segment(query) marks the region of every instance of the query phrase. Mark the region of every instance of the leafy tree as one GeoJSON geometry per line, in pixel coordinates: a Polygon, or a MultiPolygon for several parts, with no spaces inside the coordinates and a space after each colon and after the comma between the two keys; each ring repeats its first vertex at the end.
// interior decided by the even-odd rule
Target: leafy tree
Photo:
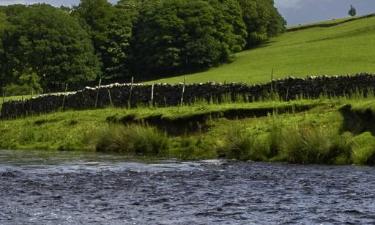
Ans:
{"type": "Polygon", "coordinates": [[[5,88],[5,91],[6,95],[25,95],[41,93],[42,92],[42,88],[40,84],[40,77],[34,72],[33,72],[31,68],[26,68],[22,73],[18,73],[14,75],[18,78],[17,82],[8,84],[5,88]]]}
{"type": "Polygon", "coordinates": [[[228,48],[229,54],[234,52],[238,52],[242,50],[246,43],[245,39],[247,35],[246,27],[242,18],[242,12],[239,4],[237,0],[210,0],[210,5],[213,6],[216,12],[215,17],[215,24],[218,32],[220,32],[220,36],[223,38],[222,41],[228,44],[228,48]]]}
{"type": "Polygon", "coordinates": [[[267,33],[269,37],[273,37],[278,35],[286,31],[286,27],[287,23],[285,19],[282,16],[274,5],[274,0],[268,0],[269,6],[271,9],[270,13],[270,17],[267,29],[267,33]]]}
{"type": "Polygon", "coordinates": [[[132,35],[132,15],[127,13],[127,8],[123,7],[114,7],[106,0],[81,0],[79,6],[75,8],[74,14],[79,16],[90,34],[93,41],[96,53],[101,58],[103,77],[105,79],[122,79],[129,74],[128,68],[128,63],[130,39],[132,35]]]}
{"type": "Polygon", "coordinates": [[[75,18],[61,10],[45,4],[39,4],[26,7],[14,6],[9,6],[5,11],[11,24],[6,30],[3,38],[4,50],[4,59],[2,65],[7,76],[13,77],[13,82],[17,82],[22,74],[27,73],[36,74],[40,77],[40,81],[43,88],[47,88],[54,83],[77,82],[90,80],[95,78],[99,71],[97,58],[94,54],[93,47],[88,35],[75,18]]]}
{"type": "Polygon", "coordinates": [[[286,23],[282,16],[278,12],[274,5],[274,0],[238,0],[242,9],[243,19],[246,25],[248,35],[247,38],[247,48],[251,48],[260,44],[268,40],[270,37],[275,36],[284,31],[286,23]]]}
{"type": "Polygon", "coordinates": [[[214,0],[210,1],[198,0],[194,1],[182,0],[166,0],[159,2],[149,2],[145,3],[139,13],[139,17],[134,28],[133,49],[134,56],[133,61],[136,74],[140,75],[144,80],[144,76],[159,75],[169,75],[194,71],[214,66],[229,60],[233,52],[241,50],[244,44],[243,38],[246,34],[244,25],[241,19],[241,14],[238,3],[228,0],[219,5],[219,1],[214,0]]]}
{"type": "Polygon", "coordinates": [[[348,13],[349,15],[353,17],[356,16],[357,12],[356,13],[356,8],[353,7],[353,5],[351,5],[349,10],[348,13]]]}
{"type": "MultiPolygon", "coordinates": [[[[5,30],[7,25],[6,16],[1,10],[0,12],[0,62],[3,61],[4,61],[4,50],[2,41],[4,33],[4,29],[5,30]]],[[[5,84],[5,77],[2,66],[3,63],[0,63],[0,90],[2,89],[5,84]]]]}

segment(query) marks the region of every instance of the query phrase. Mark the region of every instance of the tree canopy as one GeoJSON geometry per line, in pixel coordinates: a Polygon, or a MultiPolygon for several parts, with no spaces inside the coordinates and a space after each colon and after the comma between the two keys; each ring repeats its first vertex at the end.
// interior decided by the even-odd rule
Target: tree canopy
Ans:
{"type": "Polygon", "coordinates": [[[133,47],[135,67],[137,75],[168,75],[178,73],[183,73],[208,68],[228,61],[233,53],[241,50],[245,42],[244,38],[246,34],[244,25],[241,19],[241,14],[238,2],[229,0],[222,3],[218,1],[214,0],[210,2],[202,0],[191,1],[185,0],[166,0],[156,4],[145,4],[140,13],[139,20],[136,22],[134,30],[133,47]]]}
{"type": "Polygon", "coordinates": [[[247,48],[252,48],[267,41],[271,37],[277,35],[285,30],[285,21],[274,6],[274,0],[121,0],[114,5],[105,0],[81,0],[79,5],[72,8],[64,7],[56,8],[46,4],[26,5],[15,5],[0,7],[0,86],[17,85],[41,86],[45,91],[55,83],[79,83],[101,78],[110,81],[127,81],[134,75],[140,80],[202,70],[232,61],[235,53],[247,48]]]}
{"type": "Polygon", "coordinates": [[[246,40],[247,42],[247,48],[251,48],[256,46],[266,41],[271,37],[275,36],[285,31],[286,22],[282,16],[278,12],[274,5],[274,0],[238,0],[240,4],[242,10],[243,20],[246,25],[248,35],[246,40]]]}
{"type": "Polygon", "coordinates": [[[86,32],[81,27],[76,19],[65,12],[47,5],[43,4],[24,7],[19,6],[9,7],[5,10],[10,25],[6,27],[5,32],[2,38],[4,53],[1,60],[4,74],[13,82],[19,81],[21,76],[27,73],[36,73],[39,78],[43,88],[47,88],[51,84],[60,82],[62,83],[67,82],[71,83],[95,79],[98,69],[98,60],[94,53],[90,38],[86,32]]]}
{"type": "Polygon", "coordinates": [[[349,15],[353,17],[356,16],[357,13],[356,8],[355,9],[353,5],[351,5],[349,10],[348,13],[349,15]]]}
{"type": "Polygon", "coordinates": [[[132,35],[132,24],[131,15],[127,13],[126,9],[119,7],[115,7],[113,6],[105,0],[81,0],[81,2],[74,10],[73,14],[79,17],[83,25],[91,36],[91,38],[94,44],[96,54],[98,55],[101,60],[101,71],[102,69],[104,79],[111,79],[120,78],[129,74],[128,68],[127,66],[128,62],[130,39],[132,35]]]}

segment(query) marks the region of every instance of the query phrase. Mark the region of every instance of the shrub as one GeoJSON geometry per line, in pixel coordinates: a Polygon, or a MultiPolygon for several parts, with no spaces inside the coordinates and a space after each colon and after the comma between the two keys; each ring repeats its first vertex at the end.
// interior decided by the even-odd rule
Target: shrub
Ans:
{"type": "Polygon", "coordinates": [[[160,156],[168,154],[168,148],[169,144],[168,137],[163,133],[159,131],[155,128],[147,126],[134,125],[128,126],[112,125],[105,129],[104,131],[100,132],[96,141],[96,150],[100,152],[113,152],[124,153],[133,155],[156,156],[160,156]]]}

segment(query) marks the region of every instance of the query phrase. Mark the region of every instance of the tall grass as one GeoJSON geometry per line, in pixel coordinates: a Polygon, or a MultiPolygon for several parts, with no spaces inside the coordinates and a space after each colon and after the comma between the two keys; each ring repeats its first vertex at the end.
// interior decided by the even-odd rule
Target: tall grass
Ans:
{"type": "Polygon", "coordinates": [[[128,126],[116,125],[112,125],[102,130],[97,134],[95,147],[97,151],[102,152],[112,152],[125,153],[130,155],[147,156],[164,156],[168,154],[169,140],[167,136],[163,133],[159,131],[155,128],[147,126],[134,125],[128,126]]]}
{"type": "Polygon", "coordinates": [[[270,155],[270,146],[268,143],[268,136],[260,135],[251,130],[245,129],[247,128],[241,125],[236,125],[229,128],[222,144],[217,150],[220,157],[224,157],[230,159],[235,159],[244,161],[248,160],[259,161],[267,161],[270,155]]]}
{"type": "Polygon", "coordinates": [[[352,155],[353,161],[355,164],[362,165],[375,165],[375,137],[370,134],[372,133],[366,132],[353,138],[353,150],[352,155]]]}
{"type": "Polygon", "coordinates": [[[345,138],[338,134],[338,131],[328,127],[322,126],[300,125],[295,125],[295,126],[284,128],[282,138],[279,143],[281,159],[290,163],[309,164],[334,164],[350,160],[350,146],[345,139],[345,138]]]}
{"type": "Polygon", "coordinates": [[[235,126],[228,129],[227,134],[224,139],[224,144],[218,150],[220,156],[231,159],[243,160],[266,161],[285,161],[290,163],[307,164],[350,164],[352,161],[352,154],[353,148],[351,136],[346,134],[340,135],[337,129],[329,127],[310,124],[299,124],[291,126],[287,124],[284,124],[279,121],[274,121],[266,126],[265,131],[257,132],[242,125],[235,126]]]}
{"type": "Polygon", "coordinates": [[[195,136],[185,136],[174,138],[171,141],[169,155],[176,158],[183,160],[191,160],[208,159],[217,158],[217,153],[215,147],[217,140],[213,139],[209,137],[205,137],[202,135],[197,135],[195,136]]]}

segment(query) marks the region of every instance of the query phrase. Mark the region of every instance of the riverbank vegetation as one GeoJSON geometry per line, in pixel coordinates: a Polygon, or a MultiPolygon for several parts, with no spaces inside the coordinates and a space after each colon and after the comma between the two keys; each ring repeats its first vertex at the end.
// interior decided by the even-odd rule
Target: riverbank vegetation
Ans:
{"type": "Polygon", "coordinates": [[[133,156],[171,158],[186,160],[221,158],[244,160],[282,162],[309,164],[350,164],[371,165],[375,164],[375,140],[372,125],[350,123],[355,117],[357,121],[366,120],[370,116],[375,118],[375,107],[372,98],[348,99],[343,98],[337,99],[297,100],[289,102],[271,101],[252,103],[245,103],[237,102],[218,105],[204,102],[188,106],[161,108],[142,107],[133,109],[110,108],[93,110],[58,112],[44,115],[27,117],[13,120],[5,120],[0,123],[0,149],[20,149],[60,151],[85,151],[114,152],[133,156]],[[244,112],[236,117],[226,112],[244,112]]]}

